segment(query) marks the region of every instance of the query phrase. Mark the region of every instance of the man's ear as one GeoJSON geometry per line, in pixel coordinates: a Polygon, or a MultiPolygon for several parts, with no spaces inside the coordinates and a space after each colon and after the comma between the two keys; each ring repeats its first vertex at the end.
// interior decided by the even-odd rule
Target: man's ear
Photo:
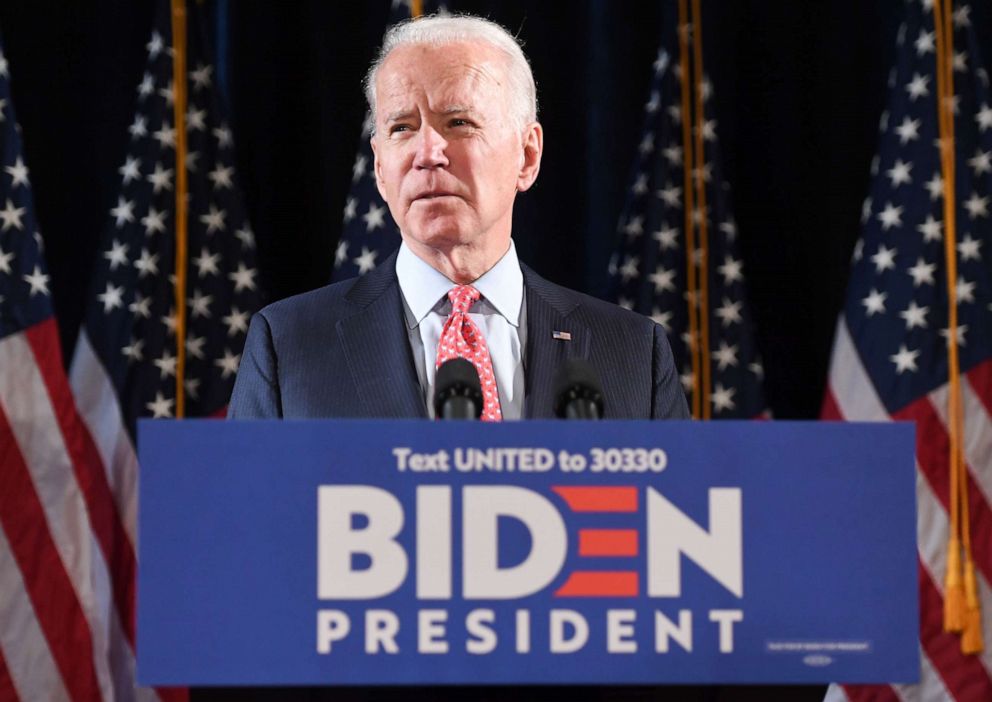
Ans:
{"type": "Polygon", "coordinates": [[[531,187],[538,176],[543,152],[543,129],[540,123],[534,122],[527,126],[523,134],[521,166],[517,181],[517,190],[522,193],[531,187]]]}

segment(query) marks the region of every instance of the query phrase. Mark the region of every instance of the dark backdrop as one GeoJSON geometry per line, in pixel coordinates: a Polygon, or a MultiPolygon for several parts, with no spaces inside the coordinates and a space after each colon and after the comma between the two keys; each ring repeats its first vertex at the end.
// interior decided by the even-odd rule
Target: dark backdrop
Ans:
{"type": "MultiPolygon", "coordinates": [[[[835,319],[844,293],[849,256],[854,245],[902,2],[898,0],[739,0],[704,3],[705,65],[713,80],[719,129],[731,183],[760,348],[767,370],[767,394],[776,417],[809,419],[818,413],[835,319]]],[[[226,82],[242,179],[259,244],[263,280],[272,300],[324,284],[328,279],[364,108],[359,82],[380,38],[389,0],[351,4],[312,0],[296,2],[231,2],[227,9],[226,82]]],[[[547,147],[538,185],[518,200],[514,233],[522,259],[554,281],[601,296],[606,289],[606,266],[636,144],[663,12],[659,3],[584,0],[563,5],[526,0],[490,1],[450,0],[454,8],[485,14],[521,33],[537,77],[547,147]]],[[[0,21],[49,261],[66,354],[74,341],[97,239],[112,207],[152,16],[152,1],[60,2],[56,0],[3,0],[0,21]]]]}
{"type": "MultiPolygon", "coordinates": [[[[706,1],[703,29],[705,65],[713,80],[719,129],[734,200],[759,345],[767,371],[767,396],[777,418],[813,418],[818,412],[835,321],[842,300],[885,91],[902,0],[706,1]]],[[[389,3],[301,2],[231,2],[221,22],[229,39],[224,59],[240,172],[259,245],[262,279],[274,300],[327,282],[364,109],[359,81],[381,35],[389,3]]],[[[487,2],[451,0],[453,8],[485,14],[521,33],[537,78],[547,146],[537,187],[518,200],[514,232],[521,258],[554,281],[598,295],[605,291],[607,262],[635,148],[660,29],[661,7],[652,3],[586,0],[563,4],[518,0],[487,2]]],[[[97,240],[113,205],[152,17],[152,3],[126,0],[84,3],[49,0],[4,0],[0,5],[0,23],[52,276],[53,292],[67,354],[74,340],[97,240]]],[[[719,698],[793,699],[800,691],[788,689],[724,693],[719,698]]],[[[975,3],[976,26],[990,28],[988,4],[975,3]]]]}

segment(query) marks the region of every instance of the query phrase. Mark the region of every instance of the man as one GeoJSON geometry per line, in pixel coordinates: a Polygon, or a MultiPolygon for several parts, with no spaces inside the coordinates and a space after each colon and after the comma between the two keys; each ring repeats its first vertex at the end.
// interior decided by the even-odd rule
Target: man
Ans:
{"type": "Polygon", "coordinates": [[[366,80],[366,95],[375,121],[372,137],[377,185],[402,233],[399,253],[366,275],[273,304],[253,317],[230,407],[230,417],[431,417],[435,369],[443,360],[460,355],[474,362],[486,392],[484,420],[553,417],[553,377],[564,361],[577,357],[587,360],[602,378],[606,418],[687,418],[687,408],[664,331],[649,319],[550,283],[518,263],[510,232],[515,195],[530,188],[539,173],[544,135],[536,117],[536,89],[529,65],[516,40],[496,23],[465,16],[425,18],[391,27],[366,80]]]}

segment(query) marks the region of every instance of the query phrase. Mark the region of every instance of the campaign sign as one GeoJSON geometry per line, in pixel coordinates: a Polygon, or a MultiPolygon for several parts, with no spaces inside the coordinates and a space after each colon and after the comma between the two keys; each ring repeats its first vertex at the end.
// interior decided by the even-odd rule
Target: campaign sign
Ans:
{"type": "Polygon", "coordinates": [[[141,466],[138,673],[142,685],[405,684],[912,682],[918,675],[913,427],[909,425],[766,422],[438,422],[412,421],[142,422],[138,431],[141,466]]]}

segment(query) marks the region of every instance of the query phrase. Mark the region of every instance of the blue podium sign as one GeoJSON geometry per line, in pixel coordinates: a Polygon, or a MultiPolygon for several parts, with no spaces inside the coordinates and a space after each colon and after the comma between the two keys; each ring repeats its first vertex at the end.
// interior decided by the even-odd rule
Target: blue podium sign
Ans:
{"type": "Polygon", "coordinates": [[[143,422],[138,429],[141,466],[138,673],[142,685],[436,684],[912,682],[918,674],[913,426],[904,424],[617,422],[521,422],[496,423],[385,421],[143,422]]]}

